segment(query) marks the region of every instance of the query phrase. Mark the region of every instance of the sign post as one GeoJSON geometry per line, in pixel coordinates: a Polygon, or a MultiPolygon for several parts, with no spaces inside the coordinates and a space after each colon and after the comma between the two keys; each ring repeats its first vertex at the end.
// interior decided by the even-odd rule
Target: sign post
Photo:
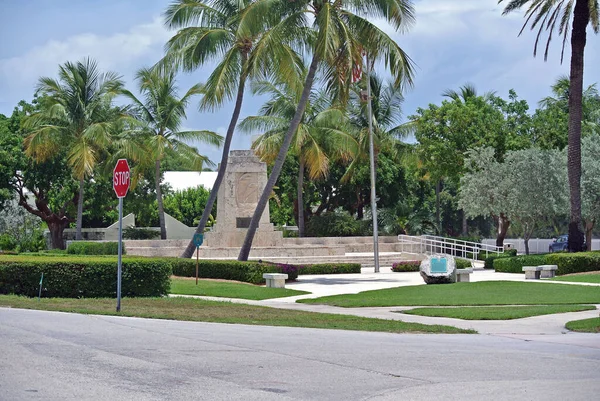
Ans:
{"type": "Polygon", "coordinates": [[[122,266],[122,231],[123,199],[126,195],[130,185],[130,169],[126,159],[119,159],[113,171],[113,188],[119,200],[119,225],[118,258],[117,285],[117,302],[116,311],[120,313],[121,305],[121,288],[122,266]]]}
{"type": "Polygon", "coordinates": [[[193,237],[193,242],[196,247],[196,254],[197,258],[196,269],[196,285],[198,285],[198,277],[199,271],[198,273],[199,257],[199,247],[202,245],[203,241],[203,234],[199,233],[195,233],[193,237]]]}

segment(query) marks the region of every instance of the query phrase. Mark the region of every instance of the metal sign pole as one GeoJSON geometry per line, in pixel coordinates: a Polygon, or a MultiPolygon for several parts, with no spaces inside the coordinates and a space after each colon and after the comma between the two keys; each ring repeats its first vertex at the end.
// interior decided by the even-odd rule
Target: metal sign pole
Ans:
{"type": "Polygon", "coordinates": [[[199,247],[197,247],[196,250],[197,250],[196,253],[197,258],[196,262],[196,285],[198,285],[199,266],[199,247]]]}
{"type": "Polygon", "coordinates": [[[120,313],[121,305],[121,288],[122,266],[122,225],[123,203],[123,199],[121,196],[119,199],[119,226],[118,257],[118,261],[117,284],[117,302],[116,311],[120,313]]]}

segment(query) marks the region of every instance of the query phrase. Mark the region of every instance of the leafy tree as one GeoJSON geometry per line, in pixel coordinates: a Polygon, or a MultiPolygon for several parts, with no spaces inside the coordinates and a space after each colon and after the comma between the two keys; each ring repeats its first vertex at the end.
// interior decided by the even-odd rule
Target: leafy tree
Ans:
{"type": "Polygon", "coordinates": [[[127,90],[122,91],[133,103],[133,110],[141,125],[135,128],[137,135],[143,139],[145,147],[148,151],[148,161],[154,164],[154,178],[156,186],[156,192],[161,239],[167,239],[162,193],[160,184],[162,180],[161,163],[168,153],[172,158],[186,161],[189,166],[197,170],[201,170],[203,165],[208,159],[198,153],[197,149],[187,145],[185,141],[196,140],[219,146],[222,139],[218,134],[208,131],[180,131],[182,123],[186,116],[185,110],[192,96],[200,94],[201,86],[197,84],[191,87],[182,98],[178,98],[175,73],[164,69],[140,69],[136,77],[143,100],[139,100],[134,94],[127,90]]]}
{"type": "Polygon", "coordinates": [[[598,157],[600,154],[600,135],[594,134],[583,139],[582,144],[582,209],[585,227],[587,249],[591,250],[593,231],[596,223],[600,218],[600,161],[598,157]]]}
{"type": "Polygon", "coordinates": [[[312,51],[312,57],[300,99],[264,190],[260,198],[238,258],[243,261],[248,259],[254,236],[262,214],[282,169],[290,145],[304,114],[319,65],[323,69],[328,85],[333,92],[340,95],[341,100],[346,100],[353,67],[357,64],[362,64],[362,50],[368,51],[371,60],[383,59],[397,83],[403,82],[411,82],[412,66],[409,58],[391,38],[364,17],[379,17],[392,24],[395,29],[406,27],[413,19],[412,3],[407,0],[369,1],[340,2],[336,0],[306,0],[291,2],[287,0],[257,0],[250,15],[257,19],[268,17],[281,20],[273,30],[272,39],[278,43],[298,43],[312,51]],[[311,34],[307,37],[307,31],[311,34]]]}
{"type": "MultiPolygon", "coordinates": [[[[170,215],[186,225],[191,227],[196,225],[206,206],[210,191],[202,186],[195,188],[190,188],[172,193],[165,196],[165,211],[170,215]]],[[[213,205],[209,222],[210,227],[215,222],[216,212],[216,205],[213,205]]]]}
{"type": "Polygon", "coordinates": [[[507,0],[507,4],[503,14],[507,14],[528,5],[525,15],[527,19],[520,33],[529,25],[534,29],[539,28],[534,47],[534,56],[536,55],[540,37],[545,30],[549,32],[544,55],[546,61],[549,52],[549,48],[555,29],[563,37],[562,45],[561,62],[564,56],[564,51],[571,27],[571,53],[569,101],[568,148],[568,171],[570,198],[569,251],[582,251],[583,235],[581,228],[582,217],[581,210],[581,140],[583,109],[582,99],[583,93],[584,55],[587,38],[587,28],[590,24],[595,33],[600,32],[600,8],[597,0],[507,0]]]}
{"type": "MultiPolygon", "coordinates": [[[[235,97],[235,105],[225,138],[219,170],[205,210],[196,230],[197,234],[203,232],[225,173],[231,142],[241,109],[247,80],[254,76],[264,76],[270,74],[294,80],[301,72],[302,60],[291,47],[279,39],[282,31],[270,29],[277,21],[277,14],[268,12],[261,14],[262,18],[247,18],[258,2],[250,0],[233,2],[228,0],[175,0],[164,13],[167,27],[180,30],[167,44],[167,55],[161,64],[167,66],[173,63],[187,71],[193,71],[208,62],[216,61],[217,65],[204,87],[201,109],[214,109],[235,97]]],[[[191,240],[181,257],[190,258],[196,248],[191,240]]]]}
{"type": "Polygon", "coordinates": [[[112,106],[112,100],[119,93],[122,83],[118,75],[112,72],[102,73],[98,70],[97,63],[89,58],[77,63],[68,62],[59,67],[59,80],[43,77],[38,80],[37,91],[41,96],[39,100],[39,110],[26,119],[24,126],[31,134],[25,139],[25,153],[37,162],[43,163],[48,161],[58,153],[66,149],[66,159],[74,178],[79,181],[76,230],[76,240],[82,239],[82,224],[84,189],[85,179],[91,175],[101,152],[111,141],[111,123],[116,119],[115,110],[112,106]]]}

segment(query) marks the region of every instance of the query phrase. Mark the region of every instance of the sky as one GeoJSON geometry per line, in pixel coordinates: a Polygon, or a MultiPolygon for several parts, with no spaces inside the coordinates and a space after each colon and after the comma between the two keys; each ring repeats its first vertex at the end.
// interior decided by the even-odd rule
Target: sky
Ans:
{"type": "MultiPolygon", "coordinates": [[[[58,65],[68,61],[77,61],[89,56],[97,61],[101,69],[115,71],[121,75],[129,88],[135,91],[134,75],[139,68],[151,66],[163,56],[164,44],[175,32],[165,29],[161,15],[170,0],[0,0],[0,113],[9,115],[20,100],[32,100],[37,79],[42,76],[57,77],[58,65]]],[[[518,33],[524,21],[522,11],[502,17],[502,6],[495,0],[415,0],[416,22],[407,33],[398,34],[390,27],[378,23],[406,51],[416,64],[414,87],[406,91],[403,107],[403,120],[418,108],[442,101],[441,93],[447,89],[456,89],[467,83],[474,84],[480,93],[495,91],[497,95],[507,98],[509,89],[513,89],[535,109],[538,101],[550,93],[550,87],[558,77],[569,73],[569,57],[560,65],[560,39],[551,44],[549,60],[545,63],[542,56],[533,57],[534,32],[527,30],[518,38],[518,33]]],[[[230,102],[214,113],[198,112],[196,100],[190,105],[184,129],[206,129],[225,134],[234,105],[230,102]]],[[[600,37],[588,29],[588,43],[586,49],[585,86],[600,81],[600,55],[598,51],[600,37]]],[[[178,81],[182,93],[194,84],[205,80],[211,72],[211,65],[206,66],[192,73],[180,75],[178,81]]],[[[247,94],[240,118],[256,114],[265,98],[255,98],[247,94]]],[[[236,132],[231,149],[249,149],[251,135],[236,132]]],[[[221,158],[221,150],[202,144],[194,144],[216,164],[221,158]]]]}

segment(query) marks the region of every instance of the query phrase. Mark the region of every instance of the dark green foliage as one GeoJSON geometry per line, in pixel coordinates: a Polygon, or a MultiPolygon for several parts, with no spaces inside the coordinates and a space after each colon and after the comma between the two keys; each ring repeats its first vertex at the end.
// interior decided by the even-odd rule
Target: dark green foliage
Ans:
{"type": "MultiPolygon", "coordinates": [[[[91,242],[77,241],[69,244],[67,250],[67,254],[92,255],[118,255],[118,242],[91,242]]],[[[125,248],[123,245],[122,253],[125,254],[125,248]]]]}
{"type": "Polygon", "coordinates": [[[16,248],[17,244],[17,243],[16,239],[12,236],[8,234],[3,234],[1,235],[0,236],[0,250],[5,251],[12,251],[16,248]]]}
{"type": "Polygon", "coordinates": [[[541,265],[548,264],[547,259],[547,255],[543,254],[544,255],[525,255],[510,257],[496,258],[493,263],[494,268],[496,272],[517,273],[523,273],[522,268],[524,266],[537,266],[541,265]]]}
{"type": "Polygon", "coordinates": [[[505,258],[515,256],[517,256],[517,251],[513,249],[514,250],[505,251],[504,253],[500,254],[488,254],[484,252],[479,253],[478,258],[480,260],[481,260],[485,261],[484,268],[487,269],[494,269],[494,260],[495,260],[499,258],[505,258]],[[489,256],[484,256],[487,255],[489,256]]]}
{"type": "MultiPolygon", "coordinates": [[[[255,262],[254,261],[242,262],[231,260],[200,260],[198,269],[200,278],[206,278],[230,280],[260,284],[266,282],[262,275],[265,273],[279,273],[283,271],[280,265],[255,262]]],[[[170,258],[164,258],[173,265],[173,273],[175,276],[188,277],[195,277],[196,273],[196,260],[192,259],[170,258]]],[[[286,271],[290,280],[296,279],[298,275],[290,271],[286,271]]]]}
{"type": "Polygon", "coordinates": [[[462,269],[471,268],[472,266],[471,261],[469,260],[455,258],[456,268],[458,269],[462,269]]]}
{"type": "Polygon", "coordinates": [[[328,263],[324,264],[320,264],[306,265],[299,267],[298,272],[299,275],[308,275],[331,274],[344,274],[361,273],[361,265],[357,263],[328,263]]]}
{"type": "Polygon", "coordinates": [[[311,218],[306,226],[306,236],[311,237],[336,237],[359,236],[366,236],[371,235],[372,232],[369,221],[362,221],[356,220],[346,212],[333,212],[331,213],[325,213],[319,216],[314,216],[311,218]]]}
{"type": "Polygon", "coordinates": [[[583,253],[560,253],[548,254],[546,258],[546,264],[558,265],[557,275],[562,275],[574,273],[593,271],[600,271],[600,253],[594,252],[587,252],[583,253]]]}
{"type": "Polygon", "coordinates": [[[397,262],[393,263],[392,267],[392,271],[397,272],[416,272],[420,270],[420,266],[421,262],[419,261],[399,261],[401,262],[397,262]]]}
{"type": "MultiPolygon", "coordinates": [[[[175,192],[164,196],[164,206],[165,212],[186,225],[192,227],[197,226],[206,205],[210,192],[202,186],[197,187],[175,192]]],[[[206,228],[213,225],[217,207],[214,203],[211,214],[213,217],[207,223],[206,228]]]]}
{"type": "Polygon", "coordinates": [[[161,236],[159,231],[148,228],[127,227],[123,232],[123,238],[133,240],[149,240],[156,239],[161,236]]]}
{"type": "MultiPolygon", "coordinates": [[[[0,294],[13,294],[33,297],[38,295],[40,276],[44,273],[42,297],[83,298],[116,297],[117,273],[117,259],[113,257],[101,257],[57,256],[6,256],[0,257],[0,294]]],[[[136,257],[127,257],[123,259],[122,288],[122,297],[154,297],[167,295],[170,288],[171,265],[167,260],[136,257]]]]}

